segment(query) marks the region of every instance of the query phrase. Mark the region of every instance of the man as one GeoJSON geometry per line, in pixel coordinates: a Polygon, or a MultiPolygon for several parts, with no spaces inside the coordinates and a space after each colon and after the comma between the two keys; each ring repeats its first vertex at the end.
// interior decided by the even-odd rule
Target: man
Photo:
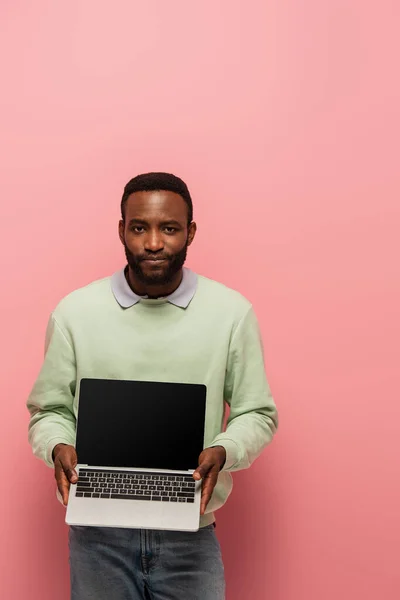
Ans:
{"type": "Polygon", "coordinates": [[[30,415],[29,438],[34,454],[54,468],[58,490],[66,506],[69,486],[77,482],[75,440],[77,405],[76,384],[84,377],[175,382],[201,383],[207,385],[207,407],[205,443],[194,478],[202,481],[200,530],[194,533],[87,527],[70,527],[71,600],[223,600],[225,584],[220,549],[214,531],[214,512],[224,504],[232,488],[231,472],[248,467],[271,440],[277,426],[277,414],[265,375],[258,325],[251,304],[238,293],[183,267],[188,249],[196,235],[191,196],[186,185],[181,179],[167,173],[150,173],[135,177],[125,187],[122,198],[119,236],[125,250],[127,267],[112,276],[75,291],[61,301],[51,316],[46,335],[46,352],[43,366],[28,400],[30,415]],[[231,407],[226,431],[222,430],[225,402],[231,407]]]}

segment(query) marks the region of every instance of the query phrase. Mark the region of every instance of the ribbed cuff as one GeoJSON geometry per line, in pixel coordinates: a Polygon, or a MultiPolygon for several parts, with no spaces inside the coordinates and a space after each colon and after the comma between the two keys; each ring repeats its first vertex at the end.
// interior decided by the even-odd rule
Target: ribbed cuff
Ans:
{"type": "Polygon", "coordinates": [[[225,448],[226,454],[226,458],[225,463],[221,470],[222,471],[226,471],[232,469],[240,460],[240,449],[238,445],[234,440],[225,438],[217,438],[210,445],[210,447],[215,446],[221,446],[225,448]]]}
{"type": "Polygon", "coordinates": [[[53,468],[54,466],[54,462],[52,456],[53,449],[54,449],[57,444],[63,444],[70,445],[70,441],[68,441],[64,438],[59,437],[55,437],[50,439],[47,443],[47,444],[44,456],[45,463],[50,467],[53,468]]]}

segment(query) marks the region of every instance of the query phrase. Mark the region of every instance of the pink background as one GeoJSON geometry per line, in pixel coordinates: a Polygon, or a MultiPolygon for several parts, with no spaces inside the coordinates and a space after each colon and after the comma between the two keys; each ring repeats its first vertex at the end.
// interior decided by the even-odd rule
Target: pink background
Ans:
{"type": "Polygon", "coordinates": [[[26,438],[28,416],[24,404],[42,359],[44,331],[49,312],[66,292],[120,268],[124,257],[116,233],[122,187],[131,176],[146,170],[168,170],[185,178],[192,192],[199,231],[188,265],[241,291],[254,302],[264,335],[268,376],[280,410],[281,430],[274,443],[250,471],[236,474],[234,494],[217,519],[226,567],[229,600],[397,600],[400,596],[399,554],[400,524],[399,447],[399,190],[399,1],[351,0],[158,1],[148,2],[89,0],[73,3],[3,0],[0,10],[1,101],[1,350],[1,582],[0,597],[5,600],[68,600],[67,528],[62,507],[55,502],[52,472],[33,458],[26,438]]]}

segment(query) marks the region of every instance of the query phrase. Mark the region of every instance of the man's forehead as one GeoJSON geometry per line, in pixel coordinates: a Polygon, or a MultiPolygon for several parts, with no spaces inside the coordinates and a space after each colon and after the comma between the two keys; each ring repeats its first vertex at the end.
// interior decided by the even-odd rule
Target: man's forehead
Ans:
{"type": "Polygon", "coordinates": [[[154,216],[170,217],[176,219],[187,219],[187,206],[184,200],[179,194],[170,191],[158,190],[156,191],[142,191],[133,193],[128,197],[126,205],[126,218],[131,219],[137,217],[154,216]]]}

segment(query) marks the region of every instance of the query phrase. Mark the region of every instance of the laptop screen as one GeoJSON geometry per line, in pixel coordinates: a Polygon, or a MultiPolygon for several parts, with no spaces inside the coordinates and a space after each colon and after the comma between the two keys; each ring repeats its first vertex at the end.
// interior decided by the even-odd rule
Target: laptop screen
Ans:
{"type": "Polygon", "coordinates": [[[79,463],[91,466],[103,466],[160,469],[182,470],[197,469],[199,456],[203,448],[206,400],[206,386],[199,384],[145,382],[84,378],[80,383],[76,449],[79,463]]]}

